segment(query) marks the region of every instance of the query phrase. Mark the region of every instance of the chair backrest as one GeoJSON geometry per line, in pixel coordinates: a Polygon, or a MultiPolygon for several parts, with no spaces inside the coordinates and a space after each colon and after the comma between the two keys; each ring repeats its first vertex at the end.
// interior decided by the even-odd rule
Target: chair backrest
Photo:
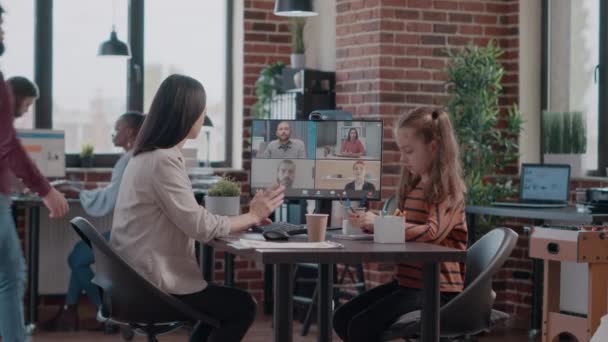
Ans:
{"type": "Polygon", "coordinates": [[[156,324],[180,321],[203,321],[212,326],[219,327],[218,321],[198,312],[172,296],[162,291],[140,275],[123,259],[113,249],[103,238],[99,232],[85,218],[77,217],[70,221],[73,228],[85,243],[92,248],[95,259],[96,271],[93,282],[103,290],[102,312],[104,316],[119,322],[145,324],[156,324]]]}
{"type": "Polygon", "coordinates": [[[499,270],[511,254],[517,243],[518,235],[512,229],[502,227],[494,229],[486,234],[468,249],[467,255],[465,285],[463,292],[441,308],[440,316],[441,322],[441,336],[458,336],[466,332],[477,332],[489,328],[491,311],[494,303],[495,294],[492,288],[492,278],[499,270]],[[463,312],[468,313],[463,316],[463,312]]]}

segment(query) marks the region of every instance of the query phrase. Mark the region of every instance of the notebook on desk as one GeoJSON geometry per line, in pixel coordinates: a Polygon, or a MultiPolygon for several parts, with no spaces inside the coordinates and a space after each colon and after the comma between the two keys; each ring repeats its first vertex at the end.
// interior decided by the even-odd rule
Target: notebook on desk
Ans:
{"type": "Polygon", "coordinates": [[[566,207],[568,204],[570,173],[570,165],[546,164],[523,164],[521,174],[519,194],[519,199],[515,202],[493,202],[492,205],[499,206],[537,208],[555,208],[566,207]]]}

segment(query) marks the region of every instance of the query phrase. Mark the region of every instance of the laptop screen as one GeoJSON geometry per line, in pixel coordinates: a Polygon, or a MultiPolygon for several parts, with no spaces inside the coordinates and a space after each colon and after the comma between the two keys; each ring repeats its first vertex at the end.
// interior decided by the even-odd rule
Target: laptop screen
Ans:
{"type": "Polygon", "coordinates": [[[551,165],[529,164],[523,164],[520,189],[520,201],[567,202],[569,189],[570,165],[551,165]]]}

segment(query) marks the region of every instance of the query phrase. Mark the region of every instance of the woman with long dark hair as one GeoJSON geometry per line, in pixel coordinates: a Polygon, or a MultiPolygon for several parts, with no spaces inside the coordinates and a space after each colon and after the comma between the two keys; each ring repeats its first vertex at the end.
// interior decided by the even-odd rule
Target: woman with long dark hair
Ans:
{"type": "Polygon", "coordinates": [[[240,341],[255,319],[256,304],[252,296],[244,291],[204,282],[194,253],[196,240],[205,242],[214,238],[245,230],[253,225],[265,223],[269,214],[282,203],[284,188],[277,185],[265,191],[257,193],[249,204],[249,213],[232,217],[213,215],[196,202],[186,170],[181,149],[187,139],[196,139],[204,120],[206,104],[206,96],[203,86],[193,78],[174,74],[163,81],[158,90],[134,146],[134,155],[126,168],[115,209],[110,243],[139,273],[158,287],[221,322],[221,328],[214,329],[199,323],[191,334],[190,341],[240,341]]]}

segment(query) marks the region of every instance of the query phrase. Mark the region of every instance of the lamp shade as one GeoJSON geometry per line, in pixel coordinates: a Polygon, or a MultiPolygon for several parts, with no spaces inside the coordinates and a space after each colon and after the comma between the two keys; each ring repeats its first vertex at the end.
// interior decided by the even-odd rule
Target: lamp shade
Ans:
{"type": "Polygon", "coordinates": [[[312,0],[275,0],[275,5],[274,14],[278,16],[297,17],[306,17],[319,15],[313,9],[312,0]]]}
{"type": "Polygon", "coordinates": [[[99,56],[119,56],[130,57],[130,50],[128,45],[118,39],[115,30],[113,29],[110,36],[110,39],[102,43],[100,46],[98,53],[99,56]]]}
{"type": "Polygon", "coordinates": [[[208,115],[205,115],[204,119],[203,126],[209,127],[213,127],[213,124],[208,115]]]}

